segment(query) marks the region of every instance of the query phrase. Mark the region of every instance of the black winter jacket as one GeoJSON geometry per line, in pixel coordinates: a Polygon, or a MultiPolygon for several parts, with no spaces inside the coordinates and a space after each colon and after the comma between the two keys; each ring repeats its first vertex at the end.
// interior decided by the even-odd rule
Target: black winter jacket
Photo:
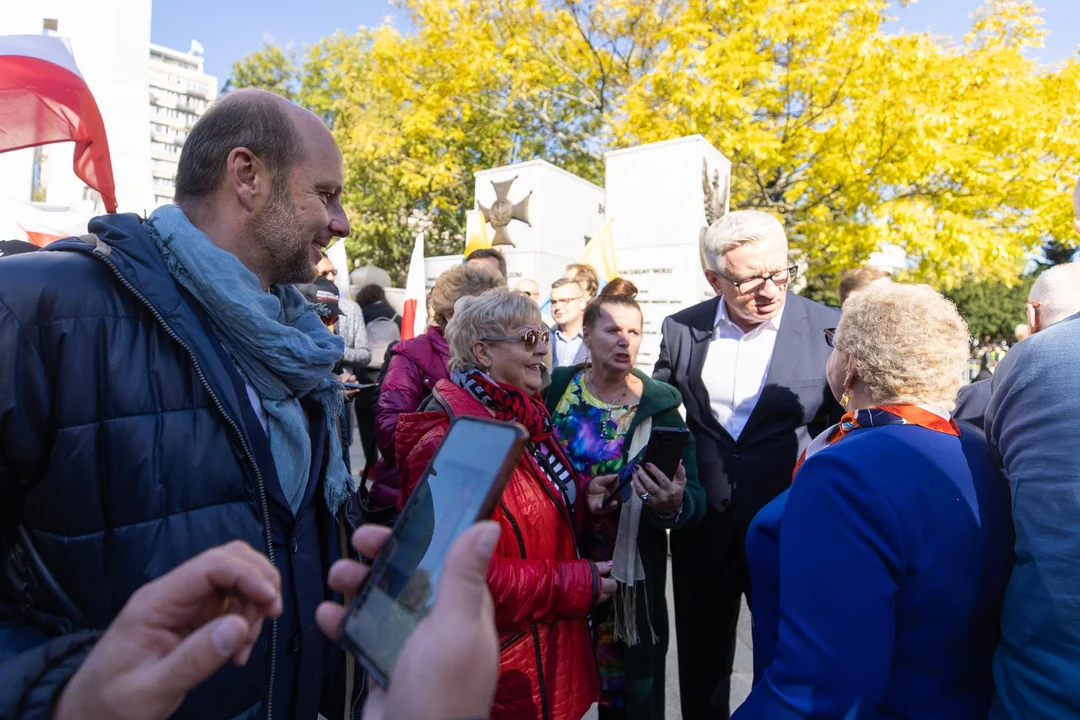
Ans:
{"type": "Polygon", "coordinates": [[[325,585],[326,570],[341,555],[340,527],[322,502],[327,436],[319,405],[301,401],[312,420],[313,464],[307,499],[294,517],[281,493],[266,437],[252,409],[240,377],[217,340],[197,302],[175,283],[135,215],[110,215],[90,221],[92,236],[53,243],[45,251],[0,260],[0,631],[0,717],[47,717],[60,689],[134,591],[206,549],[239,539],[268,554],[282,573],[286,613],[265,629],[245,668],[228,665],[188,696],[176,716],[198,718],[288,718],[343,717],[345,656],[322,637],[314,623],[314,608],[322,599],[337,599],[325,585]]]}

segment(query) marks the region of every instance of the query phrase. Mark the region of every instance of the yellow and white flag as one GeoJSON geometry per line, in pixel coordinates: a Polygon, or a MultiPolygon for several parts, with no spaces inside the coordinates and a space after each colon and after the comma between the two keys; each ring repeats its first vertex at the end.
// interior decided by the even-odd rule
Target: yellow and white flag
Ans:
{"type": "Polygon", "coordinates": [[[613,218],[609,218],[595,236],[589,240],[578,263],[591,265],[596,271],[601,282],[601,287],[618,276],[613,229],[613,218]]]}
{"type": "Polygon", "coordinates": [[[487,222],[482,213],[476,210],[467,211],[466,224],[466,239],[464,253],[466,258],[475,250],[492,247],[492,241],[487,230],[487,222]]]}

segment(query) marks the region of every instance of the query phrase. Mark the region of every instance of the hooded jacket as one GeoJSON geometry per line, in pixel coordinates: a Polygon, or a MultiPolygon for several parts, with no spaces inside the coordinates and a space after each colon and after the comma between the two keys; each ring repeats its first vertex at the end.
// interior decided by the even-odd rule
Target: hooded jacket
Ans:
{"type": "Polygon", "coordinates": [[[394,508],[398,503],[398,474],[395,462],[395,440],[400,414],[415,412],[439,380],[448,378],[449,347],[441,330],[436,326],[430,326],[425,334],[396,344],[391,349],[391,359],[381,386],[376,411],[376,438],[381,456],[370,491],[370,507],[374,509],[394,508]]]}

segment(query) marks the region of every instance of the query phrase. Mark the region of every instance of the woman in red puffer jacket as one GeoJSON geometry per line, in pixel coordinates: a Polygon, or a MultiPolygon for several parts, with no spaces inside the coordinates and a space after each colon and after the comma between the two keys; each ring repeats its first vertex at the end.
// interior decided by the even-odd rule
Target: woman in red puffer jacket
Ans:
{"type": "Polygon", "coordinates": [[[548,348],[537,306],[525,296],[500,289],[460,301],[446,332],[450,350],[451,379],[438,382],[426,412],[401,416],[396,437],[403,503],[416,485],[455,417],[474,416],[518,422],[526,428],[531,438],[493,516],[504,529],[488,572],[501,646],[499,681],[492,718],[579,720],[599,696],[598,678],[588,617],[597,604],[607,600],[615,586],[608,563],[597,564],[578,556],[577,539],[585,509],[585,489],[551,434],[551,420],[538,394],[543,381],[543,360],[548,348]]]}
{"type": "Polygon", "coordinates": [[[505,285],[505,278],[491,268],[474,265],[457,266],[439,276],[429,295],[429,302],[432,325],[425,334],[398,343],[393,346],[387,372],[380,388],[376,409],[375,426],[376,439],[381,457],[365,503],[368,519],[388,523],[392,522],[398,499],[398,476],[395,459],[395,439],[399,415],[415,412],[440,379],[448,378],[447,365],[449,350],[443,333],[454,312],[454,305],[460,297],[479,295],[489,289],[505,285]]]}

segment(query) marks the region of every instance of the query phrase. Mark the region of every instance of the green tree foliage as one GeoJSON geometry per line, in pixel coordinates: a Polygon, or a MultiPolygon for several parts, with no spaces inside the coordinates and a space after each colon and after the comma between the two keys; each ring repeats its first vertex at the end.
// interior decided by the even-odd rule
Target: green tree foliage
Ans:
{"type": "Polygon", "coordinates": [[[1030,275],[1011,285],[1001,281],[971,281],[944,292],[956,305],[961,315],[967,323],[972,336],[981,343],[992,343],[1002,340],[1015,341],[1015,326],[1026,322],[1026,305],[1028,294],[1036,276],[1030,275]]]}

